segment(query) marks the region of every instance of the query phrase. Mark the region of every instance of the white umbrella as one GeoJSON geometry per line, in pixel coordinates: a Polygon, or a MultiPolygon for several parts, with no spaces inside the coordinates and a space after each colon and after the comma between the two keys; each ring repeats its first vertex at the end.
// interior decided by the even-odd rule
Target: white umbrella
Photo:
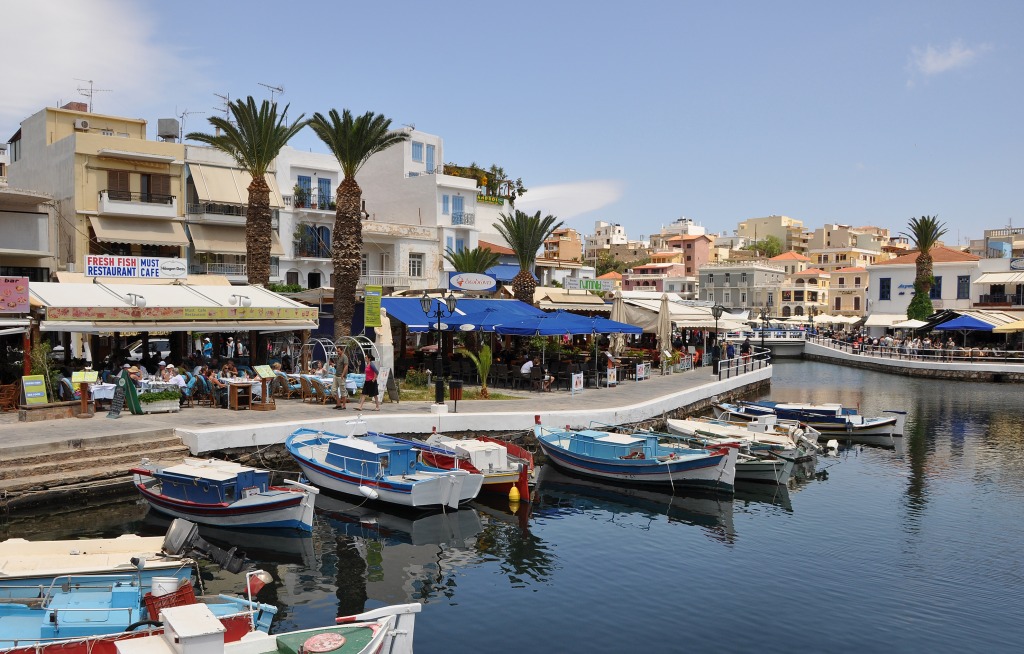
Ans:
{"type": "Polygon", "coordinates": [[[667,294],[663,293],[661,299],[656,330],[659,351],[667,352],[671,352],[672,324],[668,298],[667,294]]]}

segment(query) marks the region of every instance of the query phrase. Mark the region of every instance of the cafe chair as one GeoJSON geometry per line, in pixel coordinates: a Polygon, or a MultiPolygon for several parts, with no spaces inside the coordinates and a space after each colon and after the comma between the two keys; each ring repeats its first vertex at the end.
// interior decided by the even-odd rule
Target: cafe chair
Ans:
{"type": "Polygon", "coordinates": [[[292,381],[286,374],[280,371],[275,371],[275,380],[278,396],[287,399],[301,394],[301,383],[292,381]]]}

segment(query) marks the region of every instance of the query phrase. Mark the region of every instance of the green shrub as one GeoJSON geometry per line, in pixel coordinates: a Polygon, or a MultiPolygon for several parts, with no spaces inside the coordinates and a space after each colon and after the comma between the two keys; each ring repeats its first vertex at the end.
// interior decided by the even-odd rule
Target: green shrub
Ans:
{"type": "Polygon", "coordinates": [[[167,400],[179,401],[181,396],[178,390],[168,389],[161,391],[142,393],[138,396],[140,402],[145,404],[161,401],[169,401],[167,400]]]}
{"type": "Polygon", "coordinates": [[[427,388],[428,373],[411,368],[406,372],[405,383],[408,388],[427,388]]]}

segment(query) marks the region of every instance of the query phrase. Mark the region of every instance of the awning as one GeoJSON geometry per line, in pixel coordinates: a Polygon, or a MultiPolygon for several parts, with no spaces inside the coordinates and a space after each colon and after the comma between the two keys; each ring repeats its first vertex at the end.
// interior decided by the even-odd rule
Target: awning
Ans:
{"type": "MultiPolygon", "coordinates": [[[[456,307],[456,315],[463,315],[482,312],[488,309],[495,310],[502,320],[510,322],[537,315],[547,315],[542,311],[532,306],[516,300],[501,300],[470,298],[463,298],[458,300],[456,307]]],[[[380,304],[387,312],[389,317],[404,323],[410,332],[424,332],[436,327],[437,317],[430,318],[422,311],[419,298],[397,297],[383,297],[380,304]]]]}
{"type": "Polygon", "coordinates": [[[152,163],[164,163],[169,164],[175,162],[176,158],[170,155],[165,155],[136,152],[132,152],[120,150],[103,148],[98,151],[97,155],[102,158],[110,158],[152,163]]]}
{"type": "Polygon", "coordinates": [[[40,332],[79,332],[86,333],[109,332],[138,332],[147,331],[151,333],[156,331],[171,332],[195,331],[202,332],[222,332],[254,330],[264,332],[303,330],[317,330],[318,321],[300,320],[237,321],[224,320],[220,321],[206,321],[167,323],[169,322],[141,321],[119,322],[45,320],[40,322],[40,332]]]}
{"type": "Polygon", "coordinates": [[[0,336],[22,333],[28,331],[31,325],[31,320],[28,318],[0,318],[0,336]]]}
{"type": "Polygon", "coordinates": [[[996,284],[1019,283],[1024,283],[1024,272],[991,272],[982,274],[974,283],[981,284],[996,284]]]}
{"type": "Polygon", "coordinates": [[[870,314],[864,324],[865,327],[879,326],[890,327],[895,323],[907,320],[906,314],[870,314]]]}
{"type": "MultiPolygon", "coordinates": [[[[246,255],[245,226],[189,224],[189,231],[192,237],[194,247],[197,252],[246,255]]],[[[271,232],[271,256],[284,256],[285,252],[276,232],[271,232]]]]}
{"type": "MultiPolygon", "coordinates": [[[[253,178],[247,173],[237,169],[219,167],[208,164],[202,164],[189,162],[188,165],[200,202],[243,206],[248,204],[248,188],[253,178]]],[[[264,176],[270,190],[270,207],[280,208],[284,206],[275,178],[269,173],[264,176]]]]}
{"type": "Polygon", "coordinates": [[[611,305],[604,303],[596,304],[590,303],[560,302],[542,300],[537,304],[541,309],[548,310],[585,311],[592,312],[609,313],[611,310],[611,305]]]}
{"type": "Polygon", "coordinates": [[[182,223],[175,220],[163,220],[147,218],[123,218],[90,216],[89,219],[98,240],[103,242],[128,243],[163,246],[187,246],[189,243],[182,223]]]}
{"type": "MultiPolygon", "coordinates": [[[[518,265],[501,264],[501,265],[493,266],[486,271],[486,274],[493,276],[499,282],[511,282],[515,275],[519,273],[521,269],[518,265]]],[[[537,279],[534,274],[534,279],[537,279]]]]}

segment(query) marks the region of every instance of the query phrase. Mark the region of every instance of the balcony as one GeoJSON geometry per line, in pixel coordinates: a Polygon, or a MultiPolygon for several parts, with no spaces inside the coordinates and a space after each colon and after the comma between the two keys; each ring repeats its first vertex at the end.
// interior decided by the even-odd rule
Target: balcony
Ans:
{"type": "MultiPolygon", "coordinates": [[[[202,222],[214,224],[233,225],[246,225],[247,206],[218,204],[214,203],[187,203],[186,208],[187,222],[202,222]]],[[[277,210],[272,209],[272,227],[276,230],[279,225],[277,210]]]]}
{"type": "Polygon", "coordinates": [[[357,288],[365,288],[366,285],[396,288],[409,288],[411,285],[411,278],[409,275],[400,273],[396,271],[376,271],[372,273],[361,275],[358,283],[357,288]]]}
{"type": "Polygon", "coordinates": [[[293,249],[295,258],[308,258],[326,260],[330,260],[332,257],[330,247],[325,244],[316,243],[312,243],[304,241],[293,241],[293,249]]]}
{"type": "Polygon", "coordinates": [[[453,212],[451,218],[451,225],[475,225],[475,214],[470,212],[453,212]]]}
{"type": "Polygon", "coordinates": [[[976,307],[1007,307],[1024,305],[1024,293],[1010,294],[998,293],[980,295],[979,300],[973,304],[976,307]]]}
{"type": "MultiPolygon", "coordinates": [[[[229,277],[247,277],[247,264],[241,263],[226,263],[215,262],[211,263],[194,263],[189,265],[189,274],[208,274],[223,275],[229,277]]],[[[270,265],[270,273],[271,277],[275,277],[279,276],[279,264],[271,264],[270,265]]]]}
{"type": "Polygon", "coordinates": [[[164,219],[172,219],[178,216],[176,196],[170,195],[112,190],[100,190],[98,211],[100,215],[121,216],[164,219]]]}
{"type": "Polygon", "coordinates": [[[335,213],[336,209],[335,203],[325,194],[312,193],[312,197],[301,195],[283,195],[282,199],[286,208],[309,211],[318,211],[328,213],[335,213]]]}

